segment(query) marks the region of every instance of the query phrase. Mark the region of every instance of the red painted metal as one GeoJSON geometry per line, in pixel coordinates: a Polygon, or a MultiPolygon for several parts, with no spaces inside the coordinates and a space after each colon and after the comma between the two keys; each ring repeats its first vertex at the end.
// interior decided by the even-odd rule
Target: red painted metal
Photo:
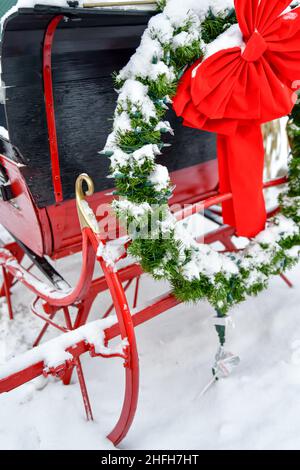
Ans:
{"type": "MultiPolygon", "coordinates": [[[[23,260],[24,254],[23,250],[20,247],[17,243],[13,242],[6,245],[6,249],[8,249],[13,255],[16,259],[19,264],[23,260]]],[[[9,273],[7,273],[7,284],[10,290],[10,288],[14,285],[16,281],[13,276],[9,273]]],[[[6,296],[4,282],[3,284],[0,288],[0,297],[6,296]]]]}
{"type": "Polygon", "coordinates": [[[13,320],[13,313],[11,299],[11,295],[10,291],[9,282],[6,269],[3,265],[2,267],[3,283],[4,287],[5,297],[6,297],[9,315],[10,320],[13,320]]]}
{"type": "Polygon", "coordinates": [[[80,386],[83,399],[84,407],[86,412],[86,416],[88,421],[93,420],[93,415],[89,397],[83,372],[81,362],[79,357],[76,357],[75,361],[75,366],[80,386]]]}
{"type": "MultiPolygon", "coordinates": [[[[64,201],[59,205],[53,205],[45,208],[51,229],[53,241],[53,250],[44,253],[50,255],[52,259],[59,259],[74,253],[81,251],[82,243],[82,236],[79,222],[77,218],[77,212],[75,200],[64,201]]],[[[174,195],[170,201],[171,205],[179,205],[188,204],[205,199],[217,193],[215,189],[217,184],[217,169],[216,160],[203,163],[203,164],[180,170],[171,173],[172,183],[177,186],[174,195]]],[[[105,191],[94,194],[94,195],[86,198],[101,226],[102,220],[100,206],[108,208],[112,200],[113,196],[105,191]]],[[[116,217],[112,214],[106,221],[110,228],[107,232],[107,239],[113,239],[125,233],[117,224],[116,217]]],[[[44,233],[44,237],[49,236],[49,231],[44,233]]]]}
{"type": "Polygon", "coordinates": [[[134,292],[133,309],[135,309],[137,305],[138,300],[139,286],[140,281],[140,277],[139,275],[136,279],[135,291],[134,292]]]}
{"type": "MultiPolygon", "coordinates": [[[[10,233],[14,234],[28,247],[42,257],[44,253],[44,235],[42,232],[39,215],[39,211],[34,204],[26,183],[20,171],[20,165],[14,162],[8,158],[0,154],[0,164],[5,168],[11,185],[14,198],[12,201],[4,201],[0,198],[0,205],[1,223],[10,233]]],[[[50,231],[48,226],[48,233],[50,231]]]]}
{"type": "Polygon", "coordinates": [[[52,179],[56,204],[63,201],[63,195],[61,178],[59,160],[55,115],[53,90],[52,75],[52,49],[55,31],[63,18],[63,15],[58,15],[51,20],[45,33],[43,48],[43,69],[44,91],[46,112],[48,129],[50,152],[51,157],[52,179]]]}
{"type": "Polygon", "coordinates": [[[227,251],[236,251],[236,248],[232,241],[232,238],[235,234],[235,229],[232,227],[226,226],[217,229],[211,232],[210,232],[203,237],[200,237],[195,240],[206,244],[212,244],[217,241],[221,242],[227,251]]]}
{"type": "MultiPolygon", "coordinates": [[[[98,256],[98,260],[103,271],[107,284],[109,290],[113,300],[120,330],[120,334],[122,339],[127,341],[128,345],[126,348],[127,359],[125,363],[125,393],[120,417],[116,425],[108,437],[116,446],[125,437],[131,425],[135,415],[138,400],[139,386],[139,362],[134,327],[126,295],[119,276],[114,270],[112,266],[108,266],[102,258],[98,256]]],[[[89,228],[82,230],[87,233],[96,252],[101,241],[89,228]]]]}
{"type": "MultiPolygon", "coordinates": [[[[33,347],[35,347],[39,345],[47,330],[50,325],[50,324],[47,320],[44,325],[37,337],[33,344],[33,347]]],[[[50,320],[52,320],[56,314],[58,312],[53,312],[49,317],[50,320]]]]}
{"type": "MultiPolygon", "coordinates": [[[[102,317],[103,319],[108,317],[113,310],[114,308],[114,303],[112,303],[108,309],[106,311],[102,317]]],[[[128,280],[124,287],[124,291],[126,292],[128,288],[129,288],[132,283],[133,279],[129,279],[131,280],[128,280]]]]}

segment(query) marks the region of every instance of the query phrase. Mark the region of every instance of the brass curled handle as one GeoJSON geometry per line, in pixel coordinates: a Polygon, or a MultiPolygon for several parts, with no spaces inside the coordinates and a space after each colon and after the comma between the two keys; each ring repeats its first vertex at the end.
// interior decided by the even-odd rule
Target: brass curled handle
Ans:
{"type": "Polygon", "coordinates": [[[86,228],[90,228],[94,233],[99,234],[99,229],[97,221],[95,216],[93,212],[85,198],[94,194],[94,184],[92,179],[87,174],[83,173],[78,176],[75,184],[76,202],[79,220],[81,229],[86,228]],[[84,192],[83,184],[86,183],[88,190],[84,192]]]}

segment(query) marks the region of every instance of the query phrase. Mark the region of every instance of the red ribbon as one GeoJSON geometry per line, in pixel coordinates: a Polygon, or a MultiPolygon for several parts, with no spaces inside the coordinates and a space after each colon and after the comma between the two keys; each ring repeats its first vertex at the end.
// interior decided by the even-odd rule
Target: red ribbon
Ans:
{"type": "Polygon", "coordinates": [[[224,223],[234,226],[239,236],[253,237],[265,227],[266,213],[263,191],[263,172],[264,154],[261,124],[286,115],[290,113],[296,101],[295,90],[300,87],[300,7],[284,13],[285,9],[289,6],[291,0],[235,0],[235,7],[239,26],[246,48],[235,47],[217,52],[202,62],[198,61],[186,71],[180,82],[173,104],[176,114],[184,118],[184,125],[218,133],[217,141],[220,187],[221,193],[232,192],[233,200],[223,204],[223,213],[224,223]]]}

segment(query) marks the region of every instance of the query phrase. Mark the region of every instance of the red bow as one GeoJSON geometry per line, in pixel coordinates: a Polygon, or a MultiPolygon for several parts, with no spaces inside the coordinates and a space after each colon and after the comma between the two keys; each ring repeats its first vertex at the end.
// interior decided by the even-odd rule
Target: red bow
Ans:
{"type": "Polygon", "coordinates": [[[239,26],[245,47],[235,47],[217,52],[202,62],[198,61],[186,71],[181,80],[173,104],[176,114],[184,118],[184,125],[218,133],[217,145],[218,151],[220,192],[232,192],[233,200],[223,204],[223,214],[224,222],[237,228],[237,235],[252,237],[264,228],[266,220],[266,213],[263,192],[263,172],[264,152],[260,124],[287,115],[292,109],[296,99],[295,90],[300,87],[300,7],[283,13],[292,0],[235,0],[235,7],[239,26]]]}

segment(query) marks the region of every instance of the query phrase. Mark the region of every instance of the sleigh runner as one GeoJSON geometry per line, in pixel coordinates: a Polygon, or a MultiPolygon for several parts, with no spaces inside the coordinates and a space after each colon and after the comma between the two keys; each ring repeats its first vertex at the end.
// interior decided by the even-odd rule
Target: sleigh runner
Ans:
{"type": "MultiPolygon", "coordinates": [[[[0,262],[3,278],[0,296],[6,297],[9,317],[13,319],[13,296],[11,290],[16,281],[32,291],[35,297],[31,311],[43,321],[44,325],[34,343],[34,349],[0,369],[0,393],[7,392],[40,375],[54,375],[69,385],[74,368],[77,373],[87,418],[93,419],[92,407],[80,360],[82,354],[104,358],[119,357],[123,362],[126,380],[123,405],[120,418],[108,438],[117,445],[126,435],[132,423],[137,406],[139,385],[139,364],[135,327],[176,306],[181,301],[171,291],[143,306],[139,306],[139,285],[143,270],[137,262],[118,269],[118,260],[126,257],[130,242],[120,227],[111,224],[120,234],[118,242],[109,240],[110,236],[101,229],[102,214],[97,213],[98,206],[112,202],[114,181],[106,178],[109,170],[109,159],[96,154],[105,144],[115,106],[115,94],[111,74],[126,65],[153,13],[141,11],[125,11],[37,6],[33,9],[20,9],[5,21],[2,39],[2,79],[6,89],[5,114],[10,138],[0,137],[0,162],[1,178],[0,221],[16,241],[0,248],[0,262]],[[60,259],[82,251],[82,265],[77,284],[72,288],[52,266],[51,261],[60,259]],[[88,324],[89,314],[96,297],[108,289],[111,295],[113,304],[107,311],[99,312],[99,320],[88,324]],[[25,256],[29,257],[47,281],[39,279],[21,264],[25,256]],[[39,344],[49,326],[57,329],[63,335],[48,343],[39,344]],[[130,306],[125,292],[135,282],[134,305],[130,306]],[[113,242],[118,254],[112,261],[104,255],[113,242]],[[94,279],[94,263],[100,263],[103,275],[94,279]],[[110,349],[109,342],[119,336],[120,346],[110,349]],[[62,311],[65,323],[61,324],[55,318],[62,311]],[[70,308],[76,308],[75,320],[71,319],[70,308]],[[98,117],[102,123],[100,135],[98,117]],[[109,315],[115,309],[116,316],[109,315]]],[[[176,188],[171,201],[182,207],[173,214],[178,221],[200,212],[220,226],[204,236],[204,243],[211,245],[218,241],[224,246],[224,252],[239,252],[233,241],[235,228],[221,223],[216,206],[232,199],[232,192],[219,192],[215,142],[213,134],[183,127],[171,109],[167,117],[175,131],[171,147],[164,147],[160,161],[167,165],[176,188]]],[[[264,183],[264,189],[287,183],[286,176],[264,183]]],[[[216,321],[218,336],[223,335],[222,321],[216,321]]],[[[269,218],[278,212],[276,208],[268,213],[269,218]]]]}

